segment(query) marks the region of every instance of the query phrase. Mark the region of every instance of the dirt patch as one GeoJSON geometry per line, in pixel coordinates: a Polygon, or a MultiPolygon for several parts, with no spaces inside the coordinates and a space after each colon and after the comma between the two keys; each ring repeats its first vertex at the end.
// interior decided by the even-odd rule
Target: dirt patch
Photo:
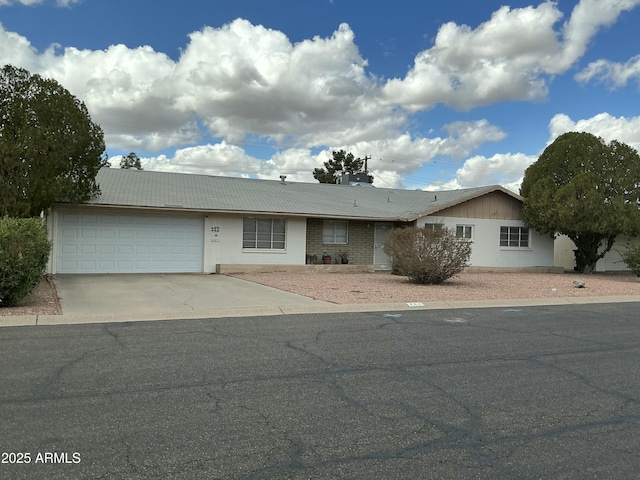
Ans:
{"type": "Polygon", "coordinates": [[[570,273],[559,274],[537,273],[463,273],[440,285],[418,285],[410,283],[407,278],[386,273],[361,273],[357,274],[343,273],[261,273],[259,274],[236,274],[232,276],[293,293],[337,304],[427,302],[440,301],[490,300],[564,297],[590,297],[640,295],[640,278],[625,274],[603,274],[581,275],[570,273]],[[573,280],[583,280],[586,288],[574,288],[573,280]]]}
{"type": "Polygon", "coordinates": [[[0,316],[41,315],[60,315],[62,312],[56,290],[54,284],[50,275],[45,275],[41,281],[36,287],[18,306],[10,307],[4,307],[0,308],[0,316]]]}

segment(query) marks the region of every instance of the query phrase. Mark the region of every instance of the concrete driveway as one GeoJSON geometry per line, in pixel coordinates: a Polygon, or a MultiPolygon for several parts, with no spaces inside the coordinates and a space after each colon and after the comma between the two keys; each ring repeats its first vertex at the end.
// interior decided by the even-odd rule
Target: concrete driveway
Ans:
{"type": "Polygon", "coordinates": [[[64,316],[72,324],[74,319],[79,322],[93,321],[186,318],[273,314],[282,313],[279,308],[295,306],[310,309],[331,305],[324,302],[223,275],[183,274],[134,274],[84,275],[55,275],[54,280],[64,316]]]}

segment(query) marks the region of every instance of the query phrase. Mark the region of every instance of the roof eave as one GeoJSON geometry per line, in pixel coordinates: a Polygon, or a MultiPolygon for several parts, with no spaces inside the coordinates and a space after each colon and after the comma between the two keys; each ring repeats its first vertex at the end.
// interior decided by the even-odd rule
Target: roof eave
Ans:
{"type": "Polygon", "coordinates": [[[346,220],[355,220],[385,222],[404,221],[404,218],[392,217],[383,217],[359,215],[337,215],[296,212],[270,211],[246,210],[214,209],[190,208],[176,205],[156,206],[147,206],[128,204],[117,204],[89,202],[80,204],[60,203],[55,203],[53,207],[64,208],[105,208],[114,209],[158,211],[167,212],[181,212],[192,213],[213,214],[257,215],[264,216],[269,215],[287,217],[314,218],[332,218],[346,220]]]}
{"type": "Polygon", "coordinates": [[[493,192],[498,191],[508,195],[518,201],[523,203],[523,197],[499,185],[492,185],[467,196],[458,199],[418,213],[409,216],[408,221],[414,221],[420,218],[434,214],[445,209],[455,206],[493,192]]]}

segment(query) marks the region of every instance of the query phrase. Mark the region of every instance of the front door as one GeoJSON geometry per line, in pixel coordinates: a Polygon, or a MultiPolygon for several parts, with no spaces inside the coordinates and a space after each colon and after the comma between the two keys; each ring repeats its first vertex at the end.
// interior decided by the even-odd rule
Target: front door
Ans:
{"type": "Polygon", "coordinates": [[[392,266],[392,260],[390,256],[386,254],[383,247],[393,226],[390,222],[387,223],[375,223],[374,242],[374,265],[376,270],[391,270],[392,266]]]}

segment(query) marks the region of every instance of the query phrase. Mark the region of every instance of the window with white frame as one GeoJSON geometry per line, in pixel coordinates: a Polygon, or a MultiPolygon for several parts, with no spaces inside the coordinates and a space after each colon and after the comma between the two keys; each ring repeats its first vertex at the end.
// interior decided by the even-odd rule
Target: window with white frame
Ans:
{"type": "Polygon", "coordinates": [[[456,225],[456,238],[471,240],[473,236],[473,226],[471,225],[456,225]]]}
{"type": "Polygon", "coordinates": [[[505,226],[500,226],[500,247],[508,247],[529,248],[529,229],[525,227],[505,226]]]}
{"type": "Polygon", "coordinates": [[[283,219],[259,218],[253,217],[245,217],[243,220],[243,249],[284,250],[286,241],[286,221],[283,219]]]}
{"type": "Polygon", "coordinates": [[[439,231],[443,229],[444,227],[445,226],[441,223],[425,223],[424,228],[431,231],[439,231]]]}
{"type": "Polygon", "coordinates": [[[323,223],[323,244],[348,244],[348,221],[330,220],[325,220],[323,223]]]}

